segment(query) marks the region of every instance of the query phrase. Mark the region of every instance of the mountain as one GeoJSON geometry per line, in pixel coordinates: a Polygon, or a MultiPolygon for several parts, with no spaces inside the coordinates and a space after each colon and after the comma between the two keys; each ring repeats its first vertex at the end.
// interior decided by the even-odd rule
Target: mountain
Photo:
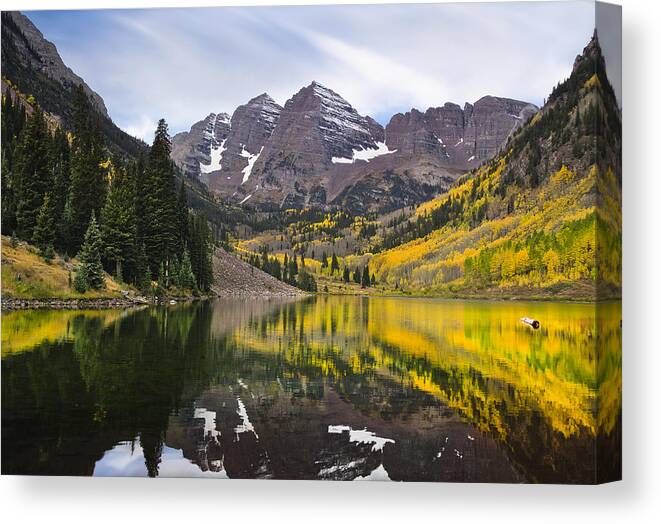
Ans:
{"type": "Polygon", "coordinates": [[[195,124],[190,132],[177,135],[173,143],[173,160],[192,177],[201,175],[211,189],[230,201],[282,208],[292,208],[337,206],[354,212],[387,211],[422,202],[446,190],[457,177],[495,155],[510,135],[537,111],[537,107],[525,102],[488,96],[464,107],[448,103],[441,107],[395,115],[385,129],[369,116],[362,116],[339,94],[317,82],[300,89],[281,109],[266,93],[235,110],[226,142],[210,150],[206,136],[198,130],[210,124],[206,120],[195,124]],[[211,150],[217,154],[212,163],[211,150]]]}
{"type": "Polygon", "coordinates": [[[407,113],[394,115],[385,129],[385,145],[393,154],[369,166],[363,166],[362,176],[346,184],[332,202],[342,208],[364,213],[374,210],[385,212],[420,203],[446,191],[458,176],[490,159],[499,152],[511,134],[539,110],[532,104],[511,99],[485,96],[472,105],[467,103],[463,110],[456,104],[448,103],[441,107],[427,109],[424,113],[414,109],[407,113]]]}
{"type": "Polygon", "coordinates": [[[226,113],[210,113],[206,118],[194,124],[189,131],[176,134],[172,138],[172,148],[171,157],[178,166],[191,177],[200,177],[208,186],[209,180],[207,175],[213,172],[213,166],[219,162],[214,162],[215,152],[219,150],[221,143],[226,139],[230,129],[230,116],[226,113]]]}
{"type": "Polygon", "coordinates": [[[419,206],[412,217],[392,227],[382,238],[370,263],[379,280],[395,288],[453,295],[548,296],[590,299],[617,297],[621,292],[621,114],[606,72],[604,60],[596,34],[575,61],[570,77],[555,88],[544,107],[509,139],[503,151],[486,164],[460,179],[446,194],[419,206]]]}
{"type": "Polygon", "coordinates": [[[117,127],[110,118],[103,99],[63,62],[54,44],[45,39],[42,34],[28,18],[19,12],[2,11],[2,64],[3,92],[8,89],[20,93],[32,95],[46,112],[68,130],[72,130],[74,92],[80,84],[88,97],[92,106],[99,116],[100,126],[109,146],[114,152],[126,155],[136,156],[146,148],[146,144],[140,140],[129,135],[117,127]]]}
{"type": "Polygon", "coordinates": [[[281,113],[278,123],[255,163],[250,176],[237,190],[244,201],[251,198],[256,202],[276,202],[284,208],[327,204],[328,179],[333,176],[337,165],[350,164],[355,155],[366,160],[386,153],[383,128],[371,118],[362,116],[345,100],[338,94],[316,82],[312,82],[287,101],[281,113]]]}
{"type": "Polygon", "coordinates": [[[282,109],[268,94],[264,93],[237,107],[231,117],[225,113],[211,114],[203,120],[194,124],[189,132],[183,132],[174,136],[172,142],[172,157],[176,164],[190,177],[194,178],[199,176],[211,189],[225,195],[235,193],[252,168],[254,161],[276,126],[282,109]]]}
{"type": "MultiPolygon", "coordinates": [[[[129,135],[115,125],[108,116],[106,105],[100,95],[92,90],[83,79],[64,64],[54,44],[44,39],[42,34],[27,17],[19,12],[6,12],[2,11],[2,93],[11,92],[12,98],[20,101],[28,114],[32,113],[34,101],[38,103],[44,110],[51,129],[59,125],[68,131],[73,131],[74,90],[81,84],[97,114],[106,145],[111,152],[127,158],[136,159],[148,151],[147,144],[129,135]]],[[[219,204],[199,178],[186,178],[187,197],[190,207],[205,214],[219,232],[234,226],[239,220],[246,221],[242,211],[219,204]]],[[[208,121],[201,128],[197,127],[188,142],[201,146],[203,157],[205,147],[201,138],[208,121]]],[[[222,140],[223,116],[218,116],[214,146],[222,140]]]]}
{"type": "Polygon", "coordinates": [[[424,113],[414,109],[407,113],[394,115],[386,129],[388,147],[395,149],[403,156],[407,155],[412,158],[426,155],[435,158],[444,158],[444,162],[451,166],[464,170],[470,169],[493,157],[500,149],[510,135],[539,110],[532,104],[515,100],[490,96],[485,96],[473,104],[466,103],[463,110],[457,104],[447,103],[441,107],[430,108],[424,113]]]}

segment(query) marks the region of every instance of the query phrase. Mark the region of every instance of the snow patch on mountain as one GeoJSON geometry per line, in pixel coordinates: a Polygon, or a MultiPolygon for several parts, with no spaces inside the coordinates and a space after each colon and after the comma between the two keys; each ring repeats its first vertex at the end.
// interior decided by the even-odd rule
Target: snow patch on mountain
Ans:
{"type": "Polygon", "coordinates": [[[207,174],[221,170],[221,162],[223,153],[226,149],[225,144],[226,138],[219,142],[218,135],[220,131],[222,137],[225,133],[219,130],[219,126],[226,126],[230,124],[230,116],[226,113],[212,113],[207,117],[208,121],[204,130],[202,139],[204,143],[208,144],[209,148],[210,161],[208,164],[201,161],[199,162],[200,174],[207,174]]]}
{"type": "Polygon", "coordinates": [[[242,171],[243,176],[242,180],[242,184],[248,181],[255,163],[264,149],[263,145],[257,154],[250,154],[243,146],[240,156],[248,159],[248,164],[242,171]]]}
{"type": "Polygon", "coordinates": [[[226,149],[225,145],[227,138],[221,142],[219,146],[212,146],[211,148],[210,155],[211,159],[210,164],[205,164],[200,161],[200,172],[203,174],[208,174],[222,169],[221,163],[223,154],[226,149]]]}
{"type": "Polygon", "coordinates": [[[372,148],[362,148],[353,150],[351,158],[335,157],[331,159],[332,163],[345,163],[352,164],[359,160],[368,162],[373,159],[380,156],[394,153],[398,150],[390,150],[384,142],[376,142],[376,149],[372,148]]]}

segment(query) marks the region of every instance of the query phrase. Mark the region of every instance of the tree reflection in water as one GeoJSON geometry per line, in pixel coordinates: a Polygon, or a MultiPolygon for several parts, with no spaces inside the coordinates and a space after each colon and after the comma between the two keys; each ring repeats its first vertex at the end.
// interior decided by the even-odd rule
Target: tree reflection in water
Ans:
{"type": "Polygon", "coordinates": [[[15,312],[2,314],[2,469],[4,474],[197,476],[257,478],[495,482],[592,482],[617,477],[621,464],[621,352],[621,304],[490,303],[391,298],[319,297],[300,301],[227,300],[123,312],[15,312]],[[520,316],[535,316],[543,327],[534,331],[519,322],[520,316]]]}

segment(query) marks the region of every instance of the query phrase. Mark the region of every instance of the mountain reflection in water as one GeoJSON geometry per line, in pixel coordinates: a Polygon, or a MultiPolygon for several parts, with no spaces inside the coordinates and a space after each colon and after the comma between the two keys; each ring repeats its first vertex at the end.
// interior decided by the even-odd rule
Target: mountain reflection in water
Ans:
{"type": "Polygon", "coordinates": [[[2,474],[16,474],[358,480],[589,483],[618,476],[621,465],[619,439],[621,432],[621,304],[513,303],[323,296],[298,301],[226,300],[129,311],[21,311],[2,314],[2,474]],[[533,330],[518,320],[529,315],[541,321],[541,329],[533,330]]]}

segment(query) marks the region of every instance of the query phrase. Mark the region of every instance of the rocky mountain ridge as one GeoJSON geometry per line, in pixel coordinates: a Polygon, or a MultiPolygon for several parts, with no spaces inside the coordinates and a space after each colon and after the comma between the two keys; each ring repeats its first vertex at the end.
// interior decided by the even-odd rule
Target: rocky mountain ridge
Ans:
{"type": "Polygon", "coordinates": [[[260,95],[234,111],[227,135],[211,137],[203,133],[212,115],[192,126],[191,131],[178,134],[173,138],[173,158],[182,170],[192,177],[200,176],[211,189],[230,202],[268,207],[343,206],[355,211],[388,210],[426,200],[445,190],[460,175],[496,155],[511,134],[539,110],[534,104],[489,95],[463,107],[450,103],[421,112],[415,109],[394,115],[385,128],[369,116],[362,116],[339,94],[315,81],[289,98],[284,107],[279,106],[266,94],[260,95]]]}

